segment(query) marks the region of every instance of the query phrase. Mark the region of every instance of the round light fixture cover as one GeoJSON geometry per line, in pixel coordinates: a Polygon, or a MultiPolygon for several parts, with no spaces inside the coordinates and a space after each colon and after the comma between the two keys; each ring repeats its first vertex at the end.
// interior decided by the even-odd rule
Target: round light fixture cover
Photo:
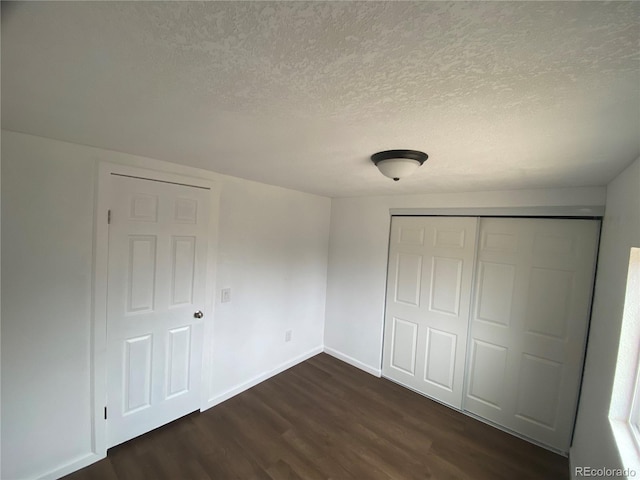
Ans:
{"type": "Polygon", "coordinates": [[[397,181],[414,173],[427,159],[428,155],[424,152],[412,150],[387,150],[375,154],[371,156],[371,160],[378,168],[382,174],[397,181]]]}

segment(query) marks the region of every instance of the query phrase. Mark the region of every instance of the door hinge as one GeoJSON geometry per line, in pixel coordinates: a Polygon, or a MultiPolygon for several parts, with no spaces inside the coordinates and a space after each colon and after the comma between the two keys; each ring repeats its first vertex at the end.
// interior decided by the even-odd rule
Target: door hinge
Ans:
{"type": "Polygon", "coordinates": [[[111,222],[111,211],[109,208],[107,216],[107,223],[110,224],[111,222]]]}
{"type": "Polygon", "coordinates": [[[105,405],[104,410],[104,418],[106,421],[107,417],[107,408],[105,405]]]}

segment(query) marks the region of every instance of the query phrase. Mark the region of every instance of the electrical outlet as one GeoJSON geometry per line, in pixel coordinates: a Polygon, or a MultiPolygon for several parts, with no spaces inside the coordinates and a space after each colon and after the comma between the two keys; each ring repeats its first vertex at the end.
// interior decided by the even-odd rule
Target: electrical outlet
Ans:
{"type": "Polygon", "coordinates": [[[226,303],[231,302],[231,289],[229,288],[223,288],[221,292],[221,303],[226,303]]]}
{"type": "Polygon", "coordinates": [[[285,333],[285,342],[290,342],[292,338],[292,330],[287,330],[285,333]]]}

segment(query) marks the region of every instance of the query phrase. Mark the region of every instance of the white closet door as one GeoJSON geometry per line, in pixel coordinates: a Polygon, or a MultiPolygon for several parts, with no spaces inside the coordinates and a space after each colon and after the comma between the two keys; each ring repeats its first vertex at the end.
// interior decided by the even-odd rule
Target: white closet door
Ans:
{"type": "Polygon", "coordinates": [[[435,217],[392,217],[387,288],[384,343],[383,375],[388,378],[456,408],[461,409],[468,323],[477,222],[477,218],[435,217]]]}
{"type": "Polygon", "coordinates": [[[586,332],[588,323],[599,229],[599,222],[590,220],[483,218],[480,223],[480,234],[468,357],[468,372],[464,408],[470,412],[563,452],[568,451],[579,389],[586,332]]]}
{"type": "Polygon", "coordinates": [[[200,382],[202,359],[203,321],[199,311],[204,310],[209,191],[201,188],[113,175],[111,179],[111,220],[109,232],[107,339],[108,377],[108,408],[107,431],[109,448],[198,409],[200,404],[200,382]]]}

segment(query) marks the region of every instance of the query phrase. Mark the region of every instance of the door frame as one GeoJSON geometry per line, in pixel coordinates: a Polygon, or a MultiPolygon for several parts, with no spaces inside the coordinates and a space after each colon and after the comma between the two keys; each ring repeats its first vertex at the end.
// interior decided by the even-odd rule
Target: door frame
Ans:
{"type": "Polygon", "coordinates": [[[107,434],[105,413],[107,401],[107,304],[109,232],[107,220],[111,194],[109,186],[112,174],[123,175],[162,182],[180,184],[208,189],[210,205],[206,265],[204,330],[201,387],[200,411],[210,407],[208,400],[212,368],[210,351],[206,346],[211,345],[213,336],[213,322],[215,311],[216,273],[220,187],[219,183],[211,179],[199,178],[182,174],[99,161],[95,185],[96,191],[94,209],[94,256],[93,261],[94,273],[92,291],[91,351],[92,419],[92,451],[101,458],[107,457],[107,434]]]}

